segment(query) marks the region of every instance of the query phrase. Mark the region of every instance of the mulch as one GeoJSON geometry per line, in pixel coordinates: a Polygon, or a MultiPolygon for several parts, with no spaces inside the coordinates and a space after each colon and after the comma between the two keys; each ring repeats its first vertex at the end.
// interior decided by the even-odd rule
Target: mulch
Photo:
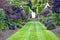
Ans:
{"type": "Polygon", "coordinates": [[[57,26],[56,29],[53,29],[52,32],[58,36],[60,39],[60,26],[57,26]]]}
{"type": "Polygon", "coordinates": [[[15,30],[11,30],[7,29],[1,32],[0,33],[0,40],[5,40],[12,35],[20,29],[16,28],[15,30]]]}

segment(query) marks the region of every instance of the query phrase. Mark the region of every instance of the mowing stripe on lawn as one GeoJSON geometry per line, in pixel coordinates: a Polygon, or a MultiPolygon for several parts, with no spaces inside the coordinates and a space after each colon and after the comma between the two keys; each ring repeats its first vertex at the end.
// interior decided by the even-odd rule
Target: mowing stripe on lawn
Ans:
{"type": "Polygon", "coordinates": [[[28,40],[29,38],[32,27],[31,23],[30,26],[28,27],[30,27],[26,33],[23,39],[19,39],[22,40],[28,40]]]}
{"type": "Polygon", "coordinates": [[[37,26],[40,25],[39,27],[43,27],[42,28],[47,30],[47,29],[42,23],[38,22],[36,22],[37,26]]]}
{"type": "Polygon", "coordinates": [[[45,40],[45,38],[43,32],[42,33],[43,29],[42,31],[41,28],[39,24],[35,24],[36,26],[36,33],[38,34],[36,34],[38,38],[38,40],[45,40]]]}
{"type": "Polygon", "coordinates": [[[30,25],[34,26],[32,28],[34,29],[31,29],[31,34],[30,32],[29,40],[37,40],[36,29],[35,24],[34,23],[30,25]]]}

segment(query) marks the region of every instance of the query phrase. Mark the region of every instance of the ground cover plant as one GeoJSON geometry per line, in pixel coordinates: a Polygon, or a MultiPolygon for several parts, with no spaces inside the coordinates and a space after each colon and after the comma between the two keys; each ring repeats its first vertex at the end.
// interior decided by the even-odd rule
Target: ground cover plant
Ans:
{"type": "Polygon", "coordinates": [[[17,32],[7,39],[8,40],[60,40],[55,34],[48,30],[47,30],[45,26],[39,22],[29,22],[26,24],[24,25],[26,26],[22,26],[24,27],[17,32]]]}

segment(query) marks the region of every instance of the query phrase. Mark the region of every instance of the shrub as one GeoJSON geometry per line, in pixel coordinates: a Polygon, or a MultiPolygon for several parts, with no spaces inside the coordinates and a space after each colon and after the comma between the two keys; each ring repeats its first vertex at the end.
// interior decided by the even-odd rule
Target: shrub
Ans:
{"type": "Polygon", "coordinates": [[[1,8],[0,10],[0,30],[2,30],[6,28],[7,26],[6,22],[5,21],[5,15],[3,10],[1,8]]]}
{"type": "Polygon", "coordinates": [[[58,13],[60,13],[60,0],[53,0],[51,4],[52,4],[52,11],[58,13]]]}
{"type": "Polygon", "coordinates": [[[54,21],[55,19],[55,25],[58,25],[56,26],[60,25],[60,14],[53,13],[53,16],[52,14],[54,21]]]}

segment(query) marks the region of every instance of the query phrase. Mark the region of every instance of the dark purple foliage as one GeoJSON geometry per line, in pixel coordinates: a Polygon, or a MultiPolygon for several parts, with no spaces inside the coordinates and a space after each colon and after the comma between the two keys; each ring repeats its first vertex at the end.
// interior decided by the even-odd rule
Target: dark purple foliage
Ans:
{"type": "Polygon", "coordinates": [[[58,13],[60,13],[60,0],[53,0],[51,4],[52,4],[52,11],[58,13]]]}
{"type": "Polygon", "coordinates": [[[54,20],[50,20],[48,21],[44,21],[43,23],[47,28],[48,30],[55,29],[54,20]]]}
{"type": "Polygon", "coordinates": [[[20,7],[13,7],[13,11],[12,15],[16,15],[17,19],[18,19],[23,15],[19,12],[22,10],[24,10],[20,7]]]}

